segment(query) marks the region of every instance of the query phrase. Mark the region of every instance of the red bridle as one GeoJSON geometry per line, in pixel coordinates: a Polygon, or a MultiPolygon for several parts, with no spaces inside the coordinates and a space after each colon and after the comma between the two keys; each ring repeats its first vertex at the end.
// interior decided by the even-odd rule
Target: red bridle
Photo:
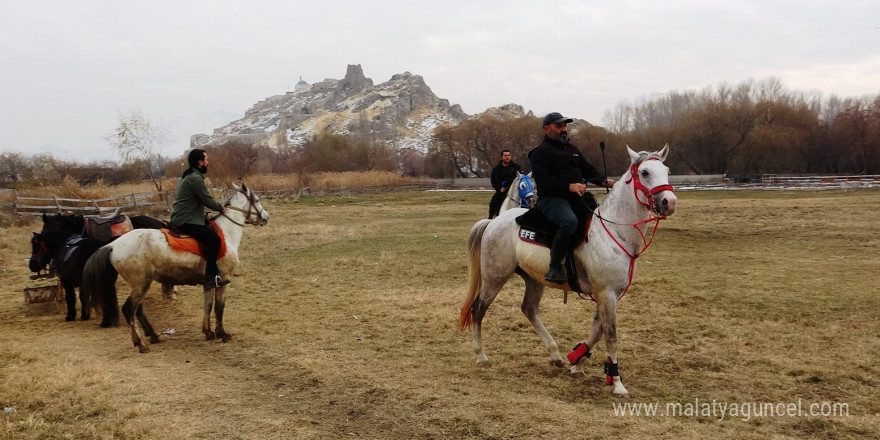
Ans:
{"type": "MultiPolygon", "coordinates": [[[[640,181],[638,174],[638,167],[643,161],[638,163],[631,165],[630,172],[630,178],[624,183],[628,184],[633,183],[633,190],[637,200],[650,211],[654,212],[659,214],[659,208],[654,200],[652,196],[663,191],[675,191],[671,184],[658,185],[653,188],[648,188],[640,181]],[[638,194],[639,190],[642,194],[647,199],[647,203],[644,203],[639,200],[638,194]]],[[[644,160],[660,160],[659,157],[652,156],[644,160]]]]}
{"type": "MultiPolygon", "coordinates": [[[[630,225],[638,231],[643,241],[643,245],[642,249],[634,253],[630,253],[619,241],[606,225],[606,220],[600,215],[597,208],[596,215],[599,219],[605,231],[625,254],[630,258],[628,281],[627,285],[623,292],[618,296],[618,301],[627,293],[633,279],[635,262],[637,258],[647,250],[652,243],[659,225],[660,220],[666,219],[665,215],[659,217],[658,207],[652,196],[663,191],[674,191],[673,185],[669,184],[658,185],[652,188],[646,187],[639,178],[638,171],[639,162],[631,166],[630,171],[630,178],[625,181],[626,186],[633,182],[633,189],[636,200],[651,212],[658,214],[658,216],[647,219],[630,225]],[[655,223],[649,241],[639,226],[651,222],[655,223]],[[647,199],[647,203],[642,202],[639,198],[639,191],[647,199]]],[[[659,157],[653,156],[644,160],[660,160],[659,157]]],[[[595,303],[595,299],[591,293],[590,297],[595,303]]]]}

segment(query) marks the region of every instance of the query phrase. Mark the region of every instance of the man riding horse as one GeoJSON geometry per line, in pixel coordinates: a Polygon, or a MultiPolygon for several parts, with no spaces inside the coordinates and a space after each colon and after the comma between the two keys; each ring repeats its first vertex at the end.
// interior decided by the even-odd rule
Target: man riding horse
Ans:
{"type": "Polygon", "coordinates": [[[536,206],[547,219],[559,227],[551,246],[549,269],[544,279],[553,283],[564,284],[566,280],[562,267],[562,261],[566,253],[572,237],[579,223],[584,221],[590,213],[581,199],[587,191],[584,181],[609,188],[613,186],[614,180],[607,178],[585,159],[577,147],[568,142],[567,124],[574,119],[563,117],[558,111],[546,115],[543,120],[544,139],[529,154],[533,177],[538,188],[538,200],[536,206]]]}
{"type": "Polygon", "coordinates": [[[221,245],[219,236],[210,226],[206,225],[204,208],[222,212],[225,208],[209,194],[206,187],[204,175],[208,168],[208,157],[206,151],[199,149],[193,149],[188,156],[188,162],[190,166],[183,174],[178,183],[175,192],[175,198],[171,211],[170,220],[180,232],[189,235],[198,241],[202,246],[202,252],[206,261],[204,283],[205,288],[218,288],[229,284],[230,280],[221,278],[219,269],[216,263],[221,245]]]}

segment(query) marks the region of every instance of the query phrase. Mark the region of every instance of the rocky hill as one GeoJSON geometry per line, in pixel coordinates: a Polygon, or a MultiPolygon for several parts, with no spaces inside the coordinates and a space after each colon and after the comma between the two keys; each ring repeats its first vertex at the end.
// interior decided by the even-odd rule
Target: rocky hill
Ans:
{"type": "MultiPolygon", "coordinates": [[[[341,80],[329,79],[309,85],[301,81],[294,91],[267,98],[248,109],[243,118],[216,129],[212,134],[199,134],[191,136],[191,147],[217,145],[233,140],[276,148],[289,145],[302,145],[308,138],[325,130],[338,134],[359,134],[396,148],[414,148],[424,152],[434,128],[447,123],[456,124],[469,118],[458,105],[451,105],[447,99],[438,98],[425,83],[422,77],[408,72],[394,75],[389,81],[374,86],[372,79],[365,77],[361,65],[348,65],[345,77],[341,80]]],[[[486,110],[494,114],[507,116],[524,115],[523,107],[513,104],[486,110]]]]}

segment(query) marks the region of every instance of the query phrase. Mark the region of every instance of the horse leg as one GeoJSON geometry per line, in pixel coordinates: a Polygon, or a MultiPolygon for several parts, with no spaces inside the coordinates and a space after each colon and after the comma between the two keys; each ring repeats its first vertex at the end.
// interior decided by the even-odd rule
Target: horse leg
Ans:
{"type": "Polygon", "coordinates": [[[76,294],[75,289],[71,283],[64,277],[61,277],[59,281],[63,287],[65,291],[65,298],[67,309],[65,320],[69,322],[76,320],[76,294]]]}
{"type": "Polygon", "coordinates": [[[90,304],[90,300],[88,292],[84,292],[80,285],[79,291],[81,310],[81,320],[85,321],[90,320],[91,310],[90,304]]]}
{"type": "Polygon", "coordinates": [[[174,300],[178,300],[176,285],[167,283],[162,283],[162,290],[163,296],[167,299],[174,300]]]}
{"type": "Polygon", "coordinates": [[[137,287],[133,284],[131,294],[127,299],[122,309],[124,315],[131,328],[132,340],[134,346],[138,347],[140,353],[148,353],[150,350],[149,343],[144,328],[141,327],[140,319],[135,319],[137,313],[143,314],[141,309],[142,299],[149,287],[149,282],[146,282],[144,286],[137,287]]]}
{"type": "Polygon", "coordinates": [[[121,308],[122,314],[128,324],[129,324],[131,332],[133,344],[134,346],[139,347],[141,344],[138,334],[135,330],[133,322],[134,320],[134,309],[131,297],[129,296],[124,303],[121,308]]]}
{"type": "Polygon", "coordinates": [[[584,343],[586,346],[586,355],[577,360],[574,364],[571,365],[571,374],[576,375],[580,373],[584,373],[583,366],[584,362],[582,362],[584,358],[588,358],[590,349],[596,345],[603,335],[602,330],[602,321],[599,313],[598,306],[597,307],[594,316],[591,331],[589,337],[584,343]]]}
{"type": "Polygon", "coordinates": [[[617,304],[618,302],[617,294],[614,290],[605,292],[598,307],[602,322],[602,331],[606,344],[606,349],[608,356],[605,362],[606,384],[614,386],[613,393],[615,394],[624,395],[629,393],[623,385],[620,378],[618,366],[617,346],[616,319],[617,304]]]}
{"type": "Polygon", "coordinates": [[[484,364],[490,362],[485,354],[481,341],[481,322],[488,308],[494,300],[501,289],[504,283],[490,283],[484,280],[482,284],[480,292],[471,305],[471,313],[473,321],[473,349],[477,356],[477,364],[484,364]]]}
{"type": "Polygon", "coordinates": [[[540,317],[540,302],[542,298],[545,286],[527,275],[523,273],[521,275],[526,285],[524,297],[521,306],[521,310],[532,325],[535,330],[541,338],[550,355],[550,364],[559,367],[563,366],[562,358],[559,352],[557,344],[545,327],[540,317]]]}
{"type": "Polygon", "coordinates": [[[216,321],[215,333],[217,337],[221,338],[222,342],[229,342],[232,338],[230,334],[226,333],[223,326],[223,319],[225,307],[225,294],[226,286],[217,288],[215,292],[215,297],[214,310],[216,321]]]}
{"type": "Polygon", "coordinates": [[[203,293],[203,319],[202,330],[206,337],[206,340],[211,340],[215,339],[217,335],[211,330],[211,312],[213,307],[214,297],[214,288],[205,287],[203,293]]]}
{"type": "Polygon", "coordinates": [[[149,337],[149,343],[157,343],[161,342],[159,337],[143,312],[143,305],[140,305],[136,311],[135,314],[140,324],[144,331],[145,336],[149,337]]]}

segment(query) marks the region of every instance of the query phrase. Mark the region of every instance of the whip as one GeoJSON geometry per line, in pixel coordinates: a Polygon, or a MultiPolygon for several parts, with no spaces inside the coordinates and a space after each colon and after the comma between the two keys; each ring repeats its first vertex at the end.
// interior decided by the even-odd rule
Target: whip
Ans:
{"type": "Polygon", "coordinates": [[[602,153],[603,165],[603,172],[606,177],[606,194],[610,193],[609,192],[609,188],[607,186],[607,167],[605,157],[605,145],[604,141],[600,141],[599,146],[602,153]]]}

